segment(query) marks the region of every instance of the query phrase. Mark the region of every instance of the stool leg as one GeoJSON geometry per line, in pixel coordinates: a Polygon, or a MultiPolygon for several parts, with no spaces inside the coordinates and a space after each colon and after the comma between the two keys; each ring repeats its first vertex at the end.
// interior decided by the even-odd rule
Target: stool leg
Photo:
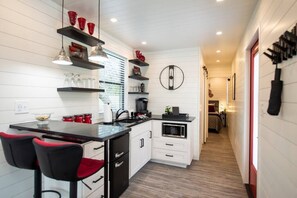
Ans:
{"type": "Polygon", "coordinates": [[[34,198],[41,198],[42,182],[41,173],[42,172],[38,169],[34,171],[34,198]]]}
{"type": "Polygon", "coordinates": [[[77,182],[70,182],[70,198],[77,198],[77,182]]]}

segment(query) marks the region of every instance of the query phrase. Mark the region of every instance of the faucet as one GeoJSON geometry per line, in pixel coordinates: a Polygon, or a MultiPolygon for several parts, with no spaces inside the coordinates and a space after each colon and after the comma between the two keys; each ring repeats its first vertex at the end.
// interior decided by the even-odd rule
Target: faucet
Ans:
{"type": "Polygon", "coordinates": [[[127,113],[127,114],[129,118],[129,111],[127,110],[118,109],[115,116],[115,120],[119,120],[118,119],[123,113],[127,113]]]}

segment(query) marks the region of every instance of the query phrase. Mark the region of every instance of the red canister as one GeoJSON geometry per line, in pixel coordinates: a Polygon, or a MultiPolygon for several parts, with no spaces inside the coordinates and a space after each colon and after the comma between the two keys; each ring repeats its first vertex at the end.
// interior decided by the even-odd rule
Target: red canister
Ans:
{"type": "Polygon", "coordinates": [[[62,120],[65,122],[73,122],[73,116],[63,116],[62,120]]]}
{"type": "Polygon", "coordinates": [[[85,116],[84,117],[83,122],[85,123],[92,124],[92,114],[88,113],[83,115],[85,116]]]}
{"type": "Polygon", "coordinates": [[[74,122],[83,123],[83,115],[74,115],[74,122]]]}

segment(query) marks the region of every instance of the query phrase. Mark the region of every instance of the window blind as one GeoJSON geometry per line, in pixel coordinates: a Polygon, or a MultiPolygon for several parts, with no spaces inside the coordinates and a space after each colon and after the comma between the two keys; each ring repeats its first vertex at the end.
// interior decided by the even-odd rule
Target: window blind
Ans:
{"type": "Polygon", "coordinates": [[[106,53],[108,57],[108,61],[106,61],[105,66],[105,68],[100,70],[99,73],[100,78],[99,83],[101,88],[105,89],[105,92],[99,94],[99,105],[100,111],[103,111],[103,105],[109,103],[110,103],[113,111],[115,111],[119,109],[120,108],[124,109],[124,93],[125,69],[125,65],[126,59],[111,52],[106,51],[106,53]]]}

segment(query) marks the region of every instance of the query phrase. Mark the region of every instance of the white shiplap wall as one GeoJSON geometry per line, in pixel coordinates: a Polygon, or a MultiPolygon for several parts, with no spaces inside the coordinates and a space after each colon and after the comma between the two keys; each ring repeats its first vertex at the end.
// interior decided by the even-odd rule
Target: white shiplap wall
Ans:
{"type": "MultiPolygon", "coordinates": [[[[56,29],[61,27],[61,8],[51,1],[45,0],[14,0],[8,1],[0,0],[0,91],[0,131],[15,132],[9,129],[9,124],[34,120],[32,113],[37,112],[54,112],[51,119],[60,119],[64,115],[69,115],[87,112],[93,113],[94,121],[99,119],[98,110],[98,93],[59,93],[56,89],[63,86],[64,78],[64,73],[79,73],[86,77],[99,78],[98,70],[89,70],[71,66],[59,66],[51,63],[53,57],[57,55],[61,47],[61,36],[56,33],[56,29]],[[14,111],[15,100],[26,100],[29,105],[29,114],[15,114],[14,111]]],[[[5,162],[1,145],[0,152],[0,191],[1,197],[32,197],[33,191],[33,172],[31,171],[17,169],[10,166],[5,162]]],[[[131,48],[123,43],[102,32],[101,38],[106,42],[105,48],[129,59],[133,56],[131,48]]],[[[66,52],[71,39],[64,38],[66,52]]],[[[69,25],[67,17],[65,13],[65,24],[69,25]]],[[[98,35],[95,31],[94,35],[98,35]]]]}
{"type": "Polygon", "coordinates": [[[297,0],[275,0],[267,1],[263,0],[259,2],[256,10],[244,36],[233,63],[232,71],[237,73],[237,99],[231,104],[232,108],[229,118],[230,139],[243,177],[244,182],[248,183],[248,110],[249,56],[248,51],[256,36],[259,32],[260,60],[260,86],[259,111],[260,115],[259,122],[259,151],[258,188],[258,197],[265,198],[272,198],[285,197],[290,198],[297,197],[297,120],[296,114],[297,108],[297,96],[296,92],[297,84],[296,76],[297,72],[297,56],[279,65],[282,70],[282,78],[284,85],[282,96],[282,106],[279,116],[271,116],[266,113],[270,91],[270,82],[274,76],[274,67],[271,63],[262,53],[276,41],[285,30],[290,30],[297,21],[297,0]]]}
{"type": "Polygon", "coordinates": [[[148,68],[146,73],[149,78],[148,89],[149,94],[148,99],[149,97],[148,109],[155,114],[159,115],[163,114],[166,106],[178,106],[181,113],[188,113],[192,116],[197,117],[194,121],[194,131],[195,135],[194,155],[195,159],[199,159],[199,155],[201,147],[200,140],[199,125],[200,101],[200,70],[202,66],[203,62],[200,58],[201,56],[199,48],[191,48],[189,49],[183,49],[145,53],[147,60],[150,64],[148,68]],[[175,90],[170,90],[164,89],[161,85],[159,81],[159,76],[162,69],[169,65],[176,65],[182,69],[185,76],[183,85],[179,89],[175,90]]]}

